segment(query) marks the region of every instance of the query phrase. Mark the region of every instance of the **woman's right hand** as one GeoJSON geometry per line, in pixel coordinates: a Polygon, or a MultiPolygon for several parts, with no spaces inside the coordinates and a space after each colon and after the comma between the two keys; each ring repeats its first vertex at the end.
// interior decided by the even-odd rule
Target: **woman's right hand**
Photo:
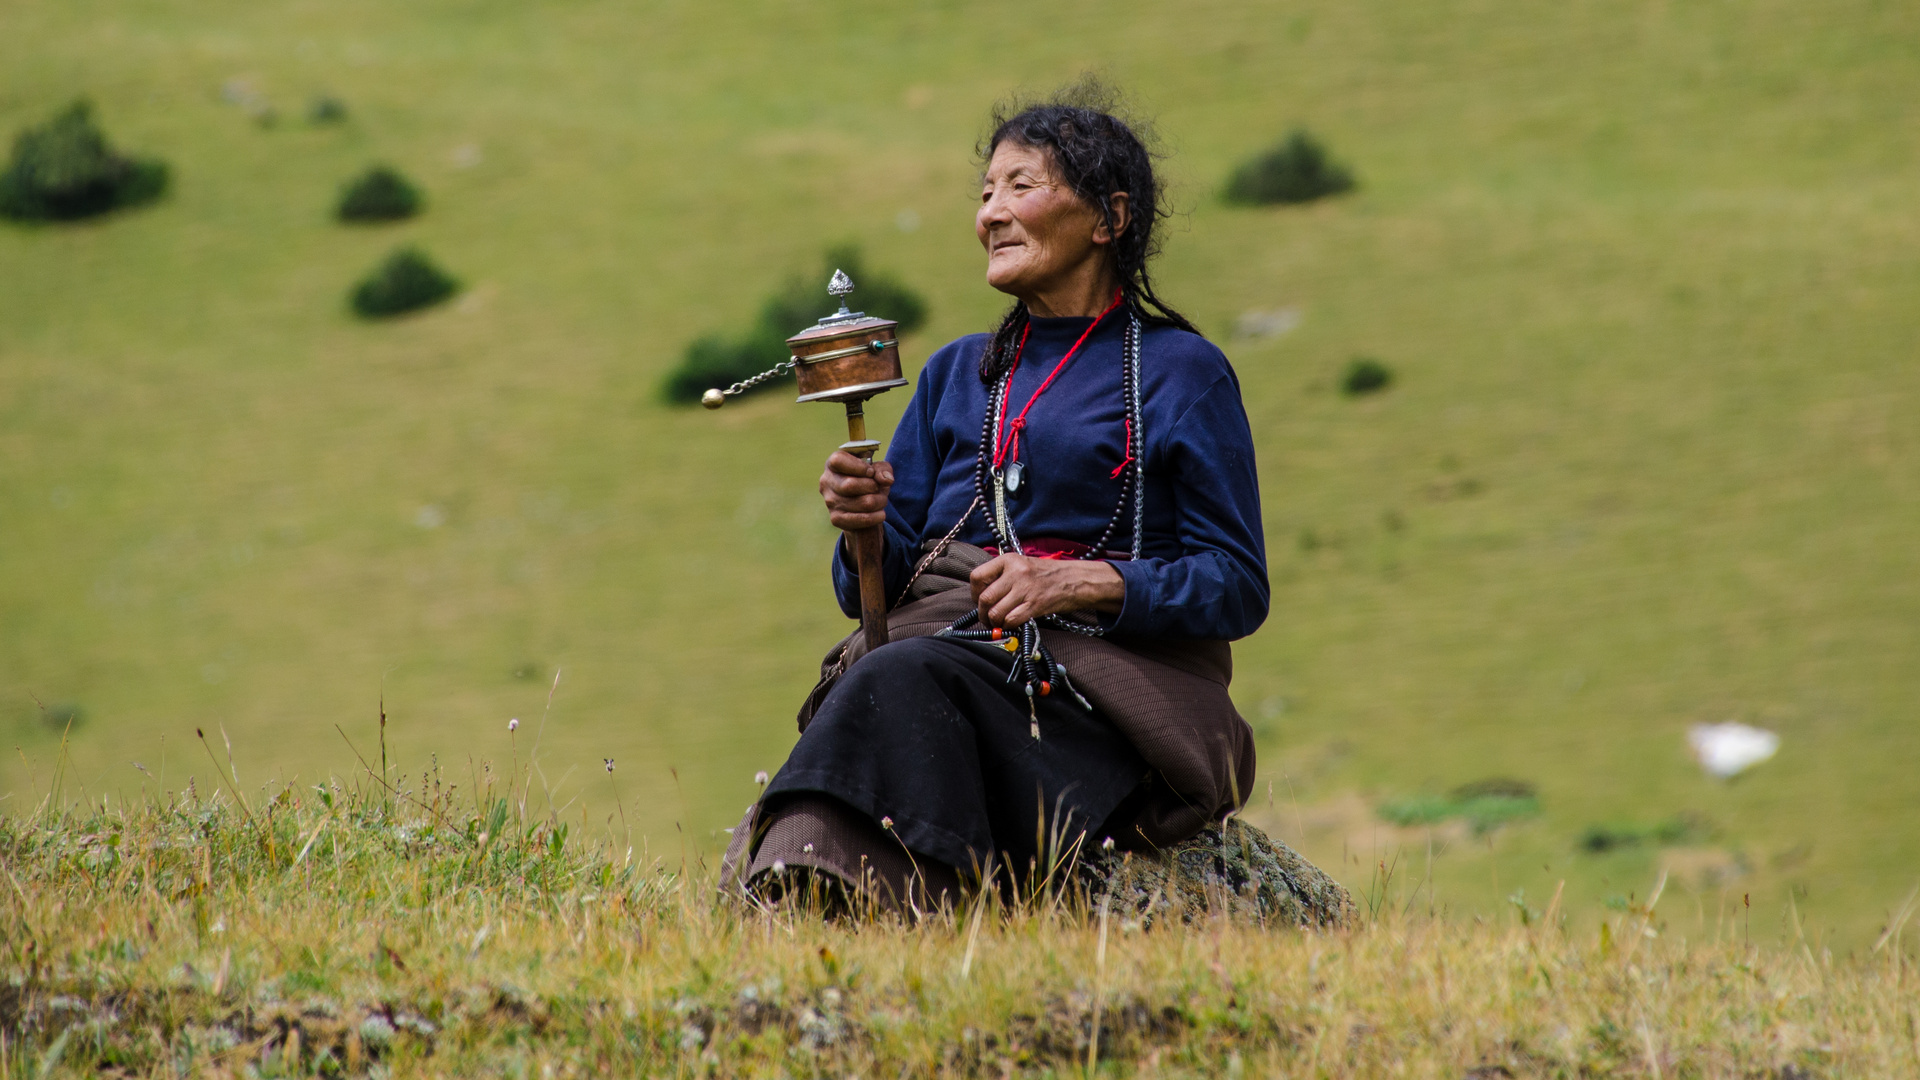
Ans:
{"type": "Polygon", "coordinates": [[[828,458],[820,480],[820,490],[832,524],[844,532],[882,525],[884,521],[889,492],[895,476],[888,462],[869,462],[843,450],[837,450],[828,458]]]}

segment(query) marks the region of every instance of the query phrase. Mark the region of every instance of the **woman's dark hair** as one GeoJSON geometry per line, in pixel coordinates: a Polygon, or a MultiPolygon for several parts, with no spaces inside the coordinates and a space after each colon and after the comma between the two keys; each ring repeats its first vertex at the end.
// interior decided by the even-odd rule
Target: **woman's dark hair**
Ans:
{"type": "MultiPolygon", "coordinates": [[[[1114,221],[1109,195],[1120,192],[1128,194],[1129,222],[1110,245],[1125,304],[1149,324],[1170,325],[1196,334],[1200,331],[1156,294],[1147,265],[1158,252],[1157,225],[1171,213],[1163,204],[1163,189],[1153,169],[1154,155],[1136,129],[1118,115],[1117,95],[1096,81],[1088,78],[1041,102],[1010,101],[994,108],[991,133],[977,148],[983,167],[1004,142],[1046,151],[1056,177],[1102,215],[1111,231],[1114,221]]],[[[982,381],[992,384],[1010,367],[1029,315],[1024,304],[1016,301],[1001,321],[980,360],[982,381]]]]}

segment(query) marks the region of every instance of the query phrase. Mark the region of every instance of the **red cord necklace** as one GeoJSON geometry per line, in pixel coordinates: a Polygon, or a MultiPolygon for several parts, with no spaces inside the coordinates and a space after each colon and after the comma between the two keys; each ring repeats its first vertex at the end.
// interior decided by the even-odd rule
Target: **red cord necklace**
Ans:
{"type": "MultiPolygon", "coordinates": [[[[996,471],[1002,472],[1008,492],[1018,491],[1026,467],[1020,462],[1019,437],[1026,426],[1028,412],[1073,358],[1106,316],[1122,306],[1123,293],[1116,289],[1113,300],[1093,321],[1032,394],[1020,413],[1008,424],[1003,438],[1000,428],[1001,420],[1006,415],[1013,377],[1018,368],[1031,327],[1030,320],[1023,329],[1022,336],[1014,358],[1004,379],[1001,402],[996,417],[992,463],[996,471]]],[[[1131,460],[1131,424],[1128,424],[1126,459],[1131,460]]]]}

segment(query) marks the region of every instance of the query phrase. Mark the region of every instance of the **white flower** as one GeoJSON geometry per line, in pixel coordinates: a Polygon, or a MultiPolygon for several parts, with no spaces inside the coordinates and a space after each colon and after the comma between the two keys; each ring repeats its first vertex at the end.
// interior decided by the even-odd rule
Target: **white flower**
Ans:
{"type": "Polygon", "coordinates": [[[755,773],[754,782],[761,787],[765,787],[769,781],[769,775],[764,769],[755,773]]]}
{"type": "Polygon", "coordinates": [[[508,728],[509,732],[515,732],[519,724],[518,718],[511,718],[508,723],[508,728]]]}
{"type": "Polygon", "coordinates": [[[1104,839],[1101,846],[1103,851],[1111,851],[1116,846],[1113,838],[1109,836],[1104,839]]]}
{"type": "Polygon", "coordinates": [[[812,853],[814,850],[814,844],[810,842],[803,846],[803,851],[807,853],[812,853]]]}
{"type": "Polygon", "coordinates": [[[890,830],[893,828],[893,819],[889,816],[883,816],[880,822],[883,828],[890,830]]]}
{"type": "Polygon", "coordinates": [[[605,758],[604,761],[606,772],[611,773],[614,769],[614,760],[611,758],[605,758]]]}
{"type": "Polygon", "coordinates": [[[772,865],[772,872],[776,874],[782,873],[786,870],[786,865],[783,860],[776,860],[772,865]]]}

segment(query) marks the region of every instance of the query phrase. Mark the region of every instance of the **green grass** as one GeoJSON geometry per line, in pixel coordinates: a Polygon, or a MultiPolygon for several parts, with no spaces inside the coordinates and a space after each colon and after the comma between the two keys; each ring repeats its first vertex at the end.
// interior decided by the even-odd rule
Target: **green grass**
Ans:
{"type": "MultiPolygon", "coordinates": [[[[1708,913],[1747,894],[1775,927],[1795,909],[1841,948],[1863,945],[1920,874],[1920,724],[1920,588],[1916,336],[1920,328],[1913,9],[1878,3],[978,5],[260,4],[0,1],[0,132],[14,132],[86,93],[116,147],[169,161],[174,185],[163,203],[72,228],[0,228],[0,732],[21,749],[0,766],[0,813],[23,814],[45,794],[60,735],[33,704],[77,704],[71,793],[129,792],[211,779],[190,729],[231,734],[244,784],[325,777],[352,765],[336,723],[367,749],[383,695],[394,761],[459,777],[470,761],[538,751],[557,809],[600,834],[617,810],[602,758],[614,757],[631,826],[657,849],[711,849],[791,743],[790,718],[826,646],[845,631],[822,574],[831,537],[811,491],[839,419],[768,396],[713,415],[660,407],[654,389],[692,338],[747,325],[763,298],[830,244],[849,240],[929,297],[932,320],[903,350],[912,362],[999,311],[969,233],[973,140],[994,97],[1100,69],[1136,91],[1165,131],[1180,205],[1162,271],[1166,293],[1220,339],[1239,369],[1260,452],[1276,602],[1270,625],[1237,649],[1236,695],[1262,738],[1260,818],[1357,887],[1398,851],[1426,876],[1424,836],[1312,825],[1351,791],[1375,802],[1501,774],[1537,784],[1541,815],[1471,841],[1437,834],[1431,880],[1443,906],[1495,912],[1516,888],[1584,911],[1648,886],[1670,854],[1649,844],[1591,857],[1577,846],[1590,825],[1701,815],[1735,875],[1668,895],[1708,913]],[[1366,182],[1354,195],[1300,209],[1232,209],[1213,197],[1233,166],[1299,124],[1320,133],[1366,182]],[[418,244],[468,287],[454,303],[389,325],[357,324],[341,300],[356,277],[399,243],[418,244]],[[1709,783],[1684,757],[1684,726],[1734,717],[1781,732],[1781,756],[1734,784],[1709,783]],[[431,196],[421,219],[368,231],[329,220],[339,185],[377,161],[399,167],[431,196]],[[1341,366],[1358,354],[1389,364],[1394,386],[1356,401],[1337,392],[1341,366]],[[1243,311],[1299,308],[1292,334],[1233,341],[1243,311]],[[271,128],[221,96],[238,79],[278,108],[271,128]],[[303,103],[328,92],[349,106],[344,124],[302,123],[303,103]]],[[[877,401],[881,433],[907,399],[877,401]]]]}
{"type": "Polygon", "coordinates": [[[1067,896],[1014,906],[970,904],[911,925],[884,919],[827,924],[803,912],[751,913],[716,903],[708,870],[588,841],[516,808],[503,777],[481,799],[457,797],[433,774],[381,786],[337,781],[236,804],[228,790],[0,818],[0,966],[0,1076],[735,1076],[1385,1076],[1903,1076],[1920,1065],[1911,1001],[1912,958],[1898,931],[1883,949],[1849,960],[1729,917],[1698,921],[1650,899],[1576,928],[1557,901],[1459,925],[1430,919],[1403,883],[1377,879],[1354,926],[1321,934],[1205,918],[1190,927],[1140,925],[1081,909],[1067,896]]]}

